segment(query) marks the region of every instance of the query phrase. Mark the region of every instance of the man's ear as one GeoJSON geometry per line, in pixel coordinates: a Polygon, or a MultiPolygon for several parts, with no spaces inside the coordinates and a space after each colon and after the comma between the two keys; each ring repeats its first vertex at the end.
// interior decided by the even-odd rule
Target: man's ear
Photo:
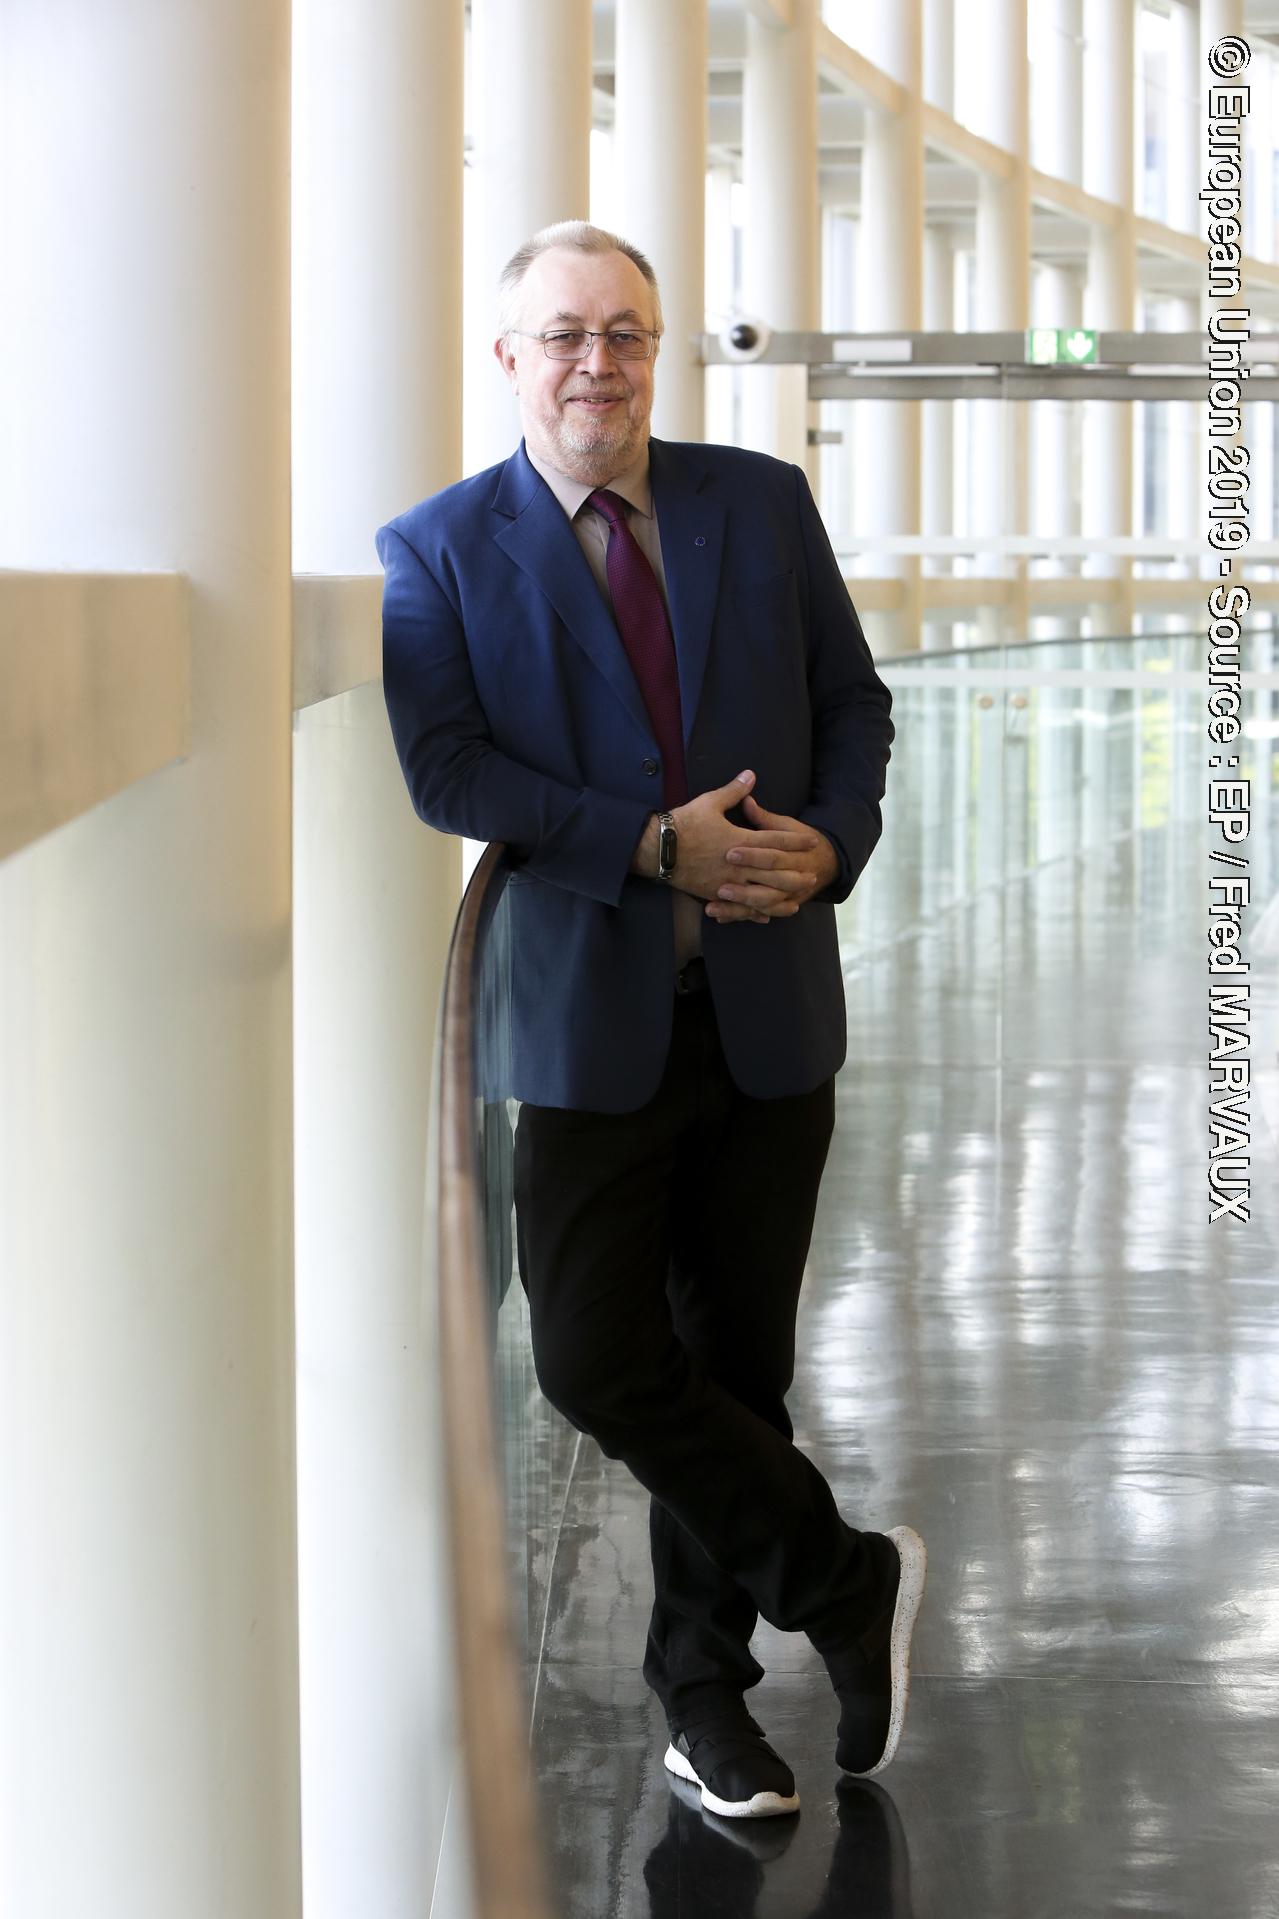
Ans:
{"type": "Polygon", "coordinates": [[[515,355],[509,346],[507,337],[499,336],[494,342],[493,351],[507,378],[515,385],[515,355]]]}

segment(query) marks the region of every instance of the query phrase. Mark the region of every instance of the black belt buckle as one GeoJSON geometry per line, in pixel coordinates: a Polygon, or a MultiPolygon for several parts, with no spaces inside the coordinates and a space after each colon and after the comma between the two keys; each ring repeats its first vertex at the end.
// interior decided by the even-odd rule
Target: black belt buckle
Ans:
{"type": "Polygon", "coordinates": [[[676,994],[682,996],[695,993],[707,989],[707,980],[704,959],[699,955],[690,959],[676,974],[675,983],[676,994]]]}

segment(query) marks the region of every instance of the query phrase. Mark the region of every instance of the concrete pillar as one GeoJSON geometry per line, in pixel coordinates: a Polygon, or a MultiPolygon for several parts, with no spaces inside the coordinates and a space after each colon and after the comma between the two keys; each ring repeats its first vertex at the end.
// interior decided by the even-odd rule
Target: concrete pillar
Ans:
{"type": "MultiPolygon", "coordinates": [[[[941,400],[921,402],[921,521],[924,534],[933,539],[955,533],[954,492],[954,401],[941,400]]],[[[924,231],[924,326],[931,331],[954,330],[954,248],[947,228],[931,224],[924,231]]],[[[954,570],[949,560],[924,561],[923,574],[941,578],[954,570]]],[[[922,644],[928,644],[928,625],[921,626],[922,644]]]]}
{"type": "MultiPolygon", "coordinates": [[[[1135,241],[1133,227],[1133,137],[1137,10],[1134,0],[1085,0],[1085,187],[1116,206],[1121,214],[1115,225],[1091,231],[1084,322],[1097,328],[1126,330],[1136,326],[1135,241]]],[[[1133,532],[1133,414],[1130,406],[1094,401],[1084,403],[1083,533],[1099,541],[1133,532]]],[[[1132,631],[1131,560],[1099,553],[1085,561],[1085,573],[1120,581],[1120,599],[1096,609],[1094,630],[1132,631]]]]}
{"type": "MultiPolygon", "coordinates": [[[[791,25],[779,29],[752,12],[747,15],[747,50],[743,81],[743,179],[747,212],[743,234],[743,303],[776,330],[812,330],[820,324],[819,228],[817,182],[817,81],[815,59],[817,0],[793,0],[791,25]]],[[[754,368],[743,372],[743,444],[809,467],[807,368],[754,368]]]]}
{"type": "MultiPolygon", "coordinates": [[[[922,0],[875,0],[859,9],[859,47],[905,88],[903,111],[895,114],[867,104],[862,159],[856,323],[860,331],[917,330],[923,325],[923,247],[924,219],[922,118],[923,38],[922,0]]],[[[920,468],[921,418],[918,402],[862,401],[853,406],[858,532],[869,537],[919,534],[920,526],[920,468]]],[[[885,556],[875,559],[876,570],[902,579],[903,605],[884,622],[884,644],[893,654],[921,645],[920,563],[917,556],[885,556]]]]}
{"type": "MultiPolygon", "coordinates": [[[[1026,0],[981,0],[982,39],[987,51],[979,69],[986,85],[979,131],[1013,156],[1013,170],[1007,179],[984,175],[979,179],[976,230],[975,328],[1024,330],[1030,318],[1029,96],[1026,0]]],[[[972,504],[973,529],[993,536],[1026,531],[1028,440],[1027,403],[985,402],[972,407],[974,497],[972,504]]],[[[1025,638],[1025,600],[1018,596],[1001,619],[992,609],[981,612],[980,624],[984,640],[1025,638]]],[[[1025,580],[1025,562],[1008,562],[994,545],[977,559],[980,570],[1025,580]]]]}
{"type": "Polygon", "coordinates": [[[50,1919],[295,1919],[300,1912],[291,1162],[290,923],[289,8],[285,0],[222,0],[217,7],[53,1],[0,16],[0,120],[22,189],[2,201],[7,349],[21,367],[0,452],[3,559],[37,569],[178,569],[190,577],[191,752],[0,866],[0,1530],[5,1571],[0,1579],[0,1909],[50,1919]]]}
{"type": "Polygon", "coordinates": [[[656,375],[653,431],[666,438],[699,440],[703,433],[703,373],[693,342],[704,324],[706,123],[708,74],[706,0],[617,0],[615,36],[615,151],[626,158],[615,174],[620,230],[649,256],[659,277],[666,329],[656,375]]]}
{"type": "MultiPolygon", "coordinates": [[[[423,1307],[423,1202],[433,1037],[449,931],[460,890],[460,841],[430,831],[415,815],[393,748],[380,681],[298,713],[294,743],[294,1002],[299,1534],[304,1882],[308,1919],[358,1919],[370,1912],[425,1911],[436,1870],[451,1782],[453,1638],[436,1528],[442,1497],[435,1474],[438,1393],[434,1314],[423,1307]]],[[[294,563],[300,573],[377,573],[372,534],[382,521],[460,475],[463,11],[456,0],[370,0],[355,23],[345,0],[294,0],[294,563]]]]}
{"type": "Polygon", "coordinates": [[[496,327],[497,276],[517,247],[542,227],[558,220],[589,217],[589,161],[592,93],[592,0],[471,0],[470,73],[474,219],[468,218],[465,239],[465,368],[464,469],[472,473],[506,457],[520,442],[519,406],[491,354],[496,327]]]}

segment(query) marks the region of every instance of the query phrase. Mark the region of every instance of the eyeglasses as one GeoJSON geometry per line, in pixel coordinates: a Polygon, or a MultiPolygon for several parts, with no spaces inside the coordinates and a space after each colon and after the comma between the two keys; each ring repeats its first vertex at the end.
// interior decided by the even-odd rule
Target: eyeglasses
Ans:
{"type": "Polygon", "coordinates": [[[591,353],[595,339],[603,339],[611,356],[617,360],[646,360],[652,357],[659,334],[654,331],[624,329],[595,332],[583,329],[562,329],[541,333],[512,329],[515,333],[541,341],[547,358],[572,361],[585,359],[591,353]]]}

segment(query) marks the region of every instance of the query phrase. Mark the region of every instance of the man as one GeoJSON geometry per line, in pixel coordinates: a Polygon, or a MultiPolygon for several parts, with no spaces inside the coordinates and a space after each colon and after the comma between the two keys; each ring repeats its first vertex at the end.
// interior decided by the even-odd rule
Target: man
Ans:
{"type": "Polygon", "coordinates": [[[652,441],[649,426],[662,311],[646,258],[620,238],[574,221],[535,235],[505,268],[496,355],[519,400],[525,438],[508,461],[416,505],[382,528],[385,692],[394,739],[417,812],[437,829],[506,843],[519,864],[510,881],[516,1229],[538,1379],[547,1398],[649,1489],[655,1598],[643,1668],[668,1720],[667,1768],[700,1784],[707,1808],[743,1818],[795,1810],[794,1776],[747,1711],[743,1694],[763,1676],[748,1646],[757,1618],[810,1635],[841,1700],[836,1760],[855,1774],[879,1772],[895,1752],[905,1708],[910,1638],[924,1584],[925,1549],[910,1528],[860,1533],[842,1521],[826,1482],[794,1445],[784,1397],[792,1379],[797,1299],[834,1117],[834,1074],[846,1054],[845,1013],[833,904],[846,897],[879,836],[890,708],[801,470],[739,449],[652,441]]]}

